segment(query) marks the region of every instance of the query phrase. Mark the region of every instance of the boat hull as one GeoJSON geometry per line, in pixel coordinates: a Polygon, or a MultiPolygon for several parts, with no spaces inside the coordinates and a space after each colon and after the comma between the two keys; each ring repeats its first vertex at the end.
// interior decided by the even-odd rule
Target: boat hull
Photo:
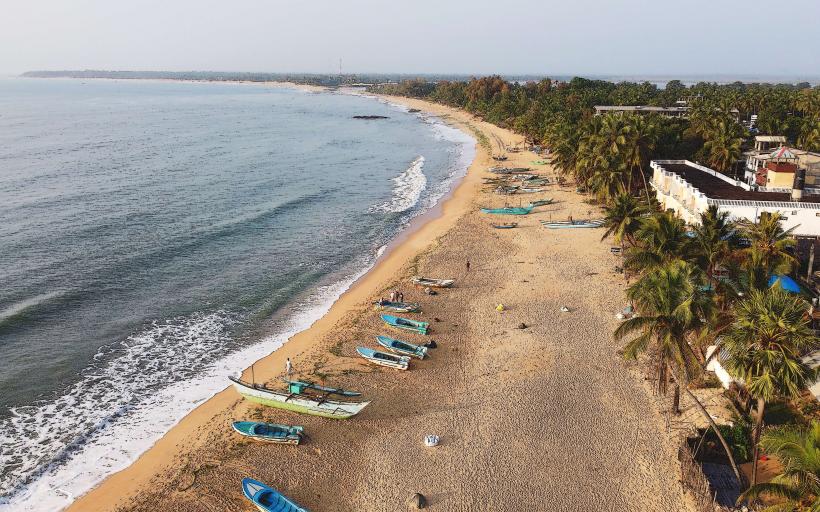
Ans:
{"type": "Polygon", "coordinates": [[[385,336],[377,336],[377,341],[381,346],[390,351],[397,354],[414,357],[420,359],[424,359],[427,353],[427,348],[398,340],[385,336]]]}

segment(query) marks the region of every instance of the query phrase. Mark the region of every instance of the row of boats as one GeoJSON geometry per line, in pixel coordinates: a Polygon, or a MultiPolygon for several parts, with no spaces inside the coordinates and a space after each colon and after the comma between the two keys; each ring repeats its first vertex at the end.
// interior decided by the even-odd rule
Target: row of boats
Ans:
{"type": "MultiPolygon", "coordinates": [[[[336,419],[346,419],[356,415],[369,405],[370,401],[359,401],[360,392],[324,386],[310,381],[284,379],[285,389],[273,388],[231,376],[229,378],[237,392],[248,401],[262,405],[294,412],[336,419]]],[[[357,347],[357,353],[371,363],[407,371],[411,358],[424,359],[434,344],[420,345],[379,334],[375,340],[385,351],[364,347],[357,347]]],[[[255,440],[269,443],[298,445],[305,435],[304,427],[248,421],[234,421],[231,426],[236,433],[255,440]]],[[[306,510],[268,485],[251,478],[245,478],[242,482],[243,493],[261,512],[307,512],[306,510]]],[[[379,316],[385,324],[394,328],[422,335],[429,334],[429,323],[385,313],[379,316]]],[[[416,313],[421,311],[419,304],[381,300],[375,303],[377,309],[400,313],[416,313]]],[[[418,276],[412,278],[412,282],[419,286],[441,288],[449,288],[455,283],[455,279],[435,279],[418,276]]]]}

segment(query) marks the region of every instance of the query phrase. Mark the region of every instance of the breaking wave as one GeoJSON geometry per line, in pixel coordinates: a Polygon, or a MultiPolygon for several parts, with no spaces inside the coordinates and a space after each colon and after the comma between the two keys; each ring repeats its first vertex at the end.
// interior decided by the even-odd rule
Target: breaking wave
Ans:
{"type": "Polygon", "coordinates": [[[398,176],[392,179],[394,183],[391,200],[376,206],[370,208],[370,212],[400,213],[408,210],[412,208],[418,203],[421,196],[427,185],[427,177],[423,172],[423,168],[425,160],[423,156],[419,156],[412,163],[408,169],[398,176]]]}

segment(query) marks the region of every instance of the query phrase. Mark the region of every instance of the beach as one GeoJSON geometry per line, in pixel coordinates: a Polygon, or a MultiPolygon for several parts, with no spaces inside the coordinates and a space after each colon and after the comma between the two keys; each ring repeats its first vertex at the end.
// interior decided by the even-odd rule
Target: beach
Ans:
{"type": "MultiPolygon", "coordinates": [[[[624,362],[612,337],[623,302],[624,280],[613,268],[620,263],[596,229],[545,230],[538,221],[600,217],[599,207],[585,203],[572,186],[551,185],[545,193],[522,196],[528,199],[554,198],[555,202],[516,219],[518,229],[496,230],[489,224],[510,219],[480,214],[479,206],[502,207],[504,198],[483,190],[482,179],[492,162],[490,146],[522,144],[522,137],[445,106],[401,98],[384,99],[437,116],[478,139],[476,156],[465,178],[441,205],[412,221],[409,231],[393,242],[374,267],[345,292],[321,319],[253,366],[254,380],[272,382],[281,377],[289,357],[298,376],[361,392],[372,402],[359,416],[343,421],[300,415],[247,403],[230,387],[200,405],[130,466],[77,500],[68,511],[125,511],[250,510],[253,506],[242,496],[240,480],[248,476],[264,482],[313,511],[403,511],[407,499],[416,491],[426,496],[432,510],[598,510],[655,511],[688,510],[690,506],[679,483],[675,444],[664,431],[663,419],[639,372],[624,362]],[[423,312],[412,317],[430,322],[437,348],[406,372],[370,366],[354,353],[357,346],[375,347],[375,335],[388,333],[371,304],[398,287],[407,300],[420,302],[423,312]],[[309,437],[301,446],[266,445],[242,439],[230,429],[230,421],[246,420],[304,425],[309,437]],[[456,286],[429,297],[409,283],[410,276],[456,277],[456,286]],[[441,446],[426,449],[421,442],[427,433],[441,436],[441,446]]],[[[554,178],[556,172],[547,165],[532,164],[541,157],[526,151],[510,154],[506,165],[531,167],[554,178]]],[[[420,336],[391,333],[412,342],[428,341],[420,336]]]]}

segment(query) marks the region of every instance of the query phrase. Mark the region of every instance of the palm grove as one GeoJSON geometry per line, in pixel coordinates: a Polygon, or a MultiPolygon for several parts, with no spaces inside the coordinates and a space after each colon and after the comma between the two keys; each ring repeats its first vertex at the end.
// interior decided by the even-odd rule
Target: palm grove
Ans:
{"type": "Polygon", "coordinates": [[[779,510],[820,509],[820,422],[806,420],[766,430],[764,419],[767,403],[797,398],[817,376],[800,358],[820,346],[807,318],[808,304],[802,296],[785,292],[770,276],[787,275],[796,269],[792,233],[783,229],[778,214],[762,215],[758,222],[737,222],[713,207],[701,214],[699,224],[690,226],[672,213],[661,211],[650,193],[647,172],[650,159],[687,159],[700,161],[721,172],[733,174],[750,135],[738,121],[756,114],[759,133],[785,135],[801,149],[820,151],[820,87],[735,83],[724,85],[702,83],[688,88],[675,80],[662,89],[648,83],[614,83],[577,78],[561,84],[546,80],[524,84],[510,83],[496,76],[461,82],[430,83],[419,79],[373,88],[376,92],[423,98],[467,110],[488,121],[513,130],[550,149],[553,164],[605,208],[607,233],[624,248],[624,271],[636,279],[626,292],[637,315],[623,322],[613,335],[627,340],[622,353],[628,358],[641,358],[649,363],[660,393],[670,393],[672,410],[677,412],[682,391],[707,419],[738,479],[737,452],[692,391],[693,383],[701,378],[707,361],[706,346],[717,344],[716,356],[731,375],[742,381],[754,404],[747,413],[753,423],[749,433],[753,465],[751,486],[740,500],[768,497],[778,501],[779,510]],[[690,107],[688,118],[668,118],[653,114],[612,114],[594,116],[593,105],[672,105],[685,99],[690,107]],[[759,448],[777,456],[785,469],[769,483],[756,482],[759,448]]]}

